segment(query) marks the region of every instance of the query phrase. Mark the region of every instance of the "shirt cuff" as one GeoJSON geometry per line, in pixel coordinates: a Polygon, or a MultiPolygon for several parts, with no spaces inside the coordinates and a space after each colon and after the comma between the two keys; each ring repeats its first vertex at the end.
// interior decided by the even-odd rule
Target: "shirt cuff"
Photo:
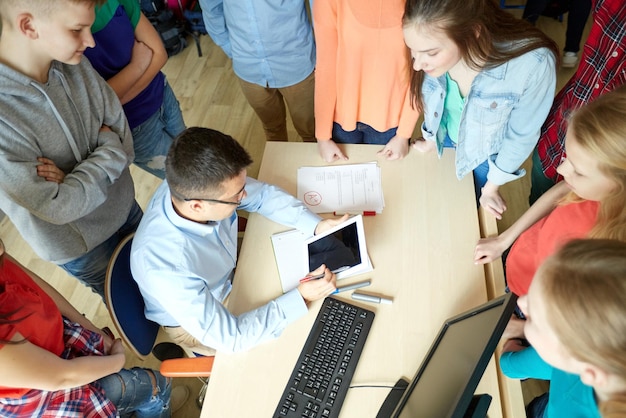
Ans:
{"type": "Polygon", "coordinates": [[[496,185],[500,186],[504,184],[518,179],[522,177],[526,174],[526,170],[522,168],[519,169],[513,173],[509,173],[502,170],[496,165],[495,161],[497,157],[497,153],[489,157],[488,160],[489,170],[487,176],[487,180],[492,183],[496,185]]]}
{"type": "Polygon", "coordinates": [[[513,352],[505,352],[500,356],[499,363],[500,368],[503,374],[510,378],[517,378],[512,371],[512,360],[513,362],[512,356],[513,352]]]}
{"type": "Polygon", "coordinates": [[[309,311],[304,300],[297,288],[282,295],[275,300],[278,305],[283,312],[287,323],[291,323],[303,316],[309,311]]]}
{"type": "Polygon", "coordinates": [[[298,223],[297,229],[305,233],[305,236],[310,237],[314,236],[316,227],[322,219],[320,216],[314,213],[307,208],[305,208],[298,223]]]}

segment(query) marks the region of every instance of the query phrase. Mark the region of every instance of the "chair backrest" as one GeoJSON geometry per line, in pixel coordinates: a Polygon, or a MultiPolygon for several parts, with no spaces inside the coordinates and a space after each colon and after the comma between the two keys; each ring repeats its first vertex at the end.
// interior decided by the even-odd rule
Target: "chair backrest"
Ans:
{"type": "Polygon", "coordinates": [[[130,253],[132,241],[134,234],[130,234],[121,241],[116,248],[109,262],[106,274],[105,285],[105,300],[114,324],[122,340],[139,358],[143,359],[151,352],[159,330],[158,324],[146,318],[144,312],[145,304],[139,289],[131,274],[130,263],[130,253]]]}

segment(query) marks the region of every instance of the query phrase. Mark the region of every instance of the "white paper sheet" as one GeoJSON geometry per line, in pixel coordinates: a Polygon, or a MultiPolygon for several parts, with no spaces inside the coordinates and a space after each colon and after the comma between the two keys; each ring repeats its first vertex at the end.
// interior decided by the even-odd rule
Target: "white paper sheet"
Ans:
{"type": "Polygon", "coordinates": [[[381,171],[375,161],[368,163],[317,167],[302,167],[298,169],[297,178],[297,198],[305,202],[309,209],[316,213],[352,213],[357,214],[372,211],[380,214],[384,207],[384,201],[381,182],[381,171]]]}

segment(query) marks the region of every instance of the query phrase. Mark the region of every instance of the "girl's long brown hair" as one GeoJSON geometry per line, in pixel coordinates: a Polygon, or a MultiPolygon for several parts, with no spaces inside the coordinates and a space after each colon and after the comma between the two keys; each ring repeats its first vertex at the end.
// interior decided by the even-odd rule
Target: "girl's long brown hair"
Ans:
{"type": "MultiPolygon", "coordinates": [[[[550,49],[558,62],[559,50],[555,42],[528,22],[516,18],[501,9],[494,0],[407,0],[403,20],[404,27],[418,30],[422,27],[430,27],[444,32],[458,47],[462,57],[470,67],[476,70],[487,69],[495,67],[535,49],[544,47],[550,49]]],[[[424,78],[424,71],[411,71],[411,91],[412,103],[421,113],[423,110],[423,102],[421,89],[424,78]]]]}

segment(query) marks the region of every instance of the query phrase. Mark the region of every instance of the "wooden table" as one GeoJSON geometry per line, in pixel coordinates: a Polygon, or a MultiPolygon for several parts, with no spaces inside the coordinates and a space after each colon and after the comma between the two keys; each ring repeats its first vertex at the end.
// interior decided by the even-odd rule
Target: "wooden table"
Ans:
{"type": "MultiPolygon", "coordinates": [[[[382,172],[382,181],[386,206],[382,214],[364,218],[366,240],[374,271],[342,280],[341,285],[372,278],[372,285],[365,290],[394,298],[393,305],[378,305],[352,301],[348,292],[337,296],[375,311],[376,317],[352,382],[353,385],[393,385],[399,377],[412,378],[444,319],[487,301],[484,268],[473,264],[473,252],[480,233],[471,175],[460,181],[455,176],[453,151],[447,149],[440,161],[435,154],[423,154],[413,151],[402,161],[387,161],[376,157],[378,146],[349,145],[344,148],[350,158],[347,164],[377,160],[382,172]]],[[[308,315],[289,325],[279,338],[246,352],[234,354],[217,354],[201,417],[270,417],[275,409],[320,306],[319,300],[310,307],[308,315]]],[[[270,234],[288,229],[256,214],[250,214],[228,305],[232,313],[239,314],[264,304],[281,294],[281,287],[270,239],[270,234]]],[[[299,167],[323,165],[315,144],[267,142],[258,178],[296,195],[296,172],[299,167]]],[[[342,407],[341,417],[373,418],[390,390],[383,388],[351,388],[342,407]]],[[[503,416],[496,366],[493,358],[476,393],[490,393],[493,397],[489,413],[490,418],[503,416]]]]}

